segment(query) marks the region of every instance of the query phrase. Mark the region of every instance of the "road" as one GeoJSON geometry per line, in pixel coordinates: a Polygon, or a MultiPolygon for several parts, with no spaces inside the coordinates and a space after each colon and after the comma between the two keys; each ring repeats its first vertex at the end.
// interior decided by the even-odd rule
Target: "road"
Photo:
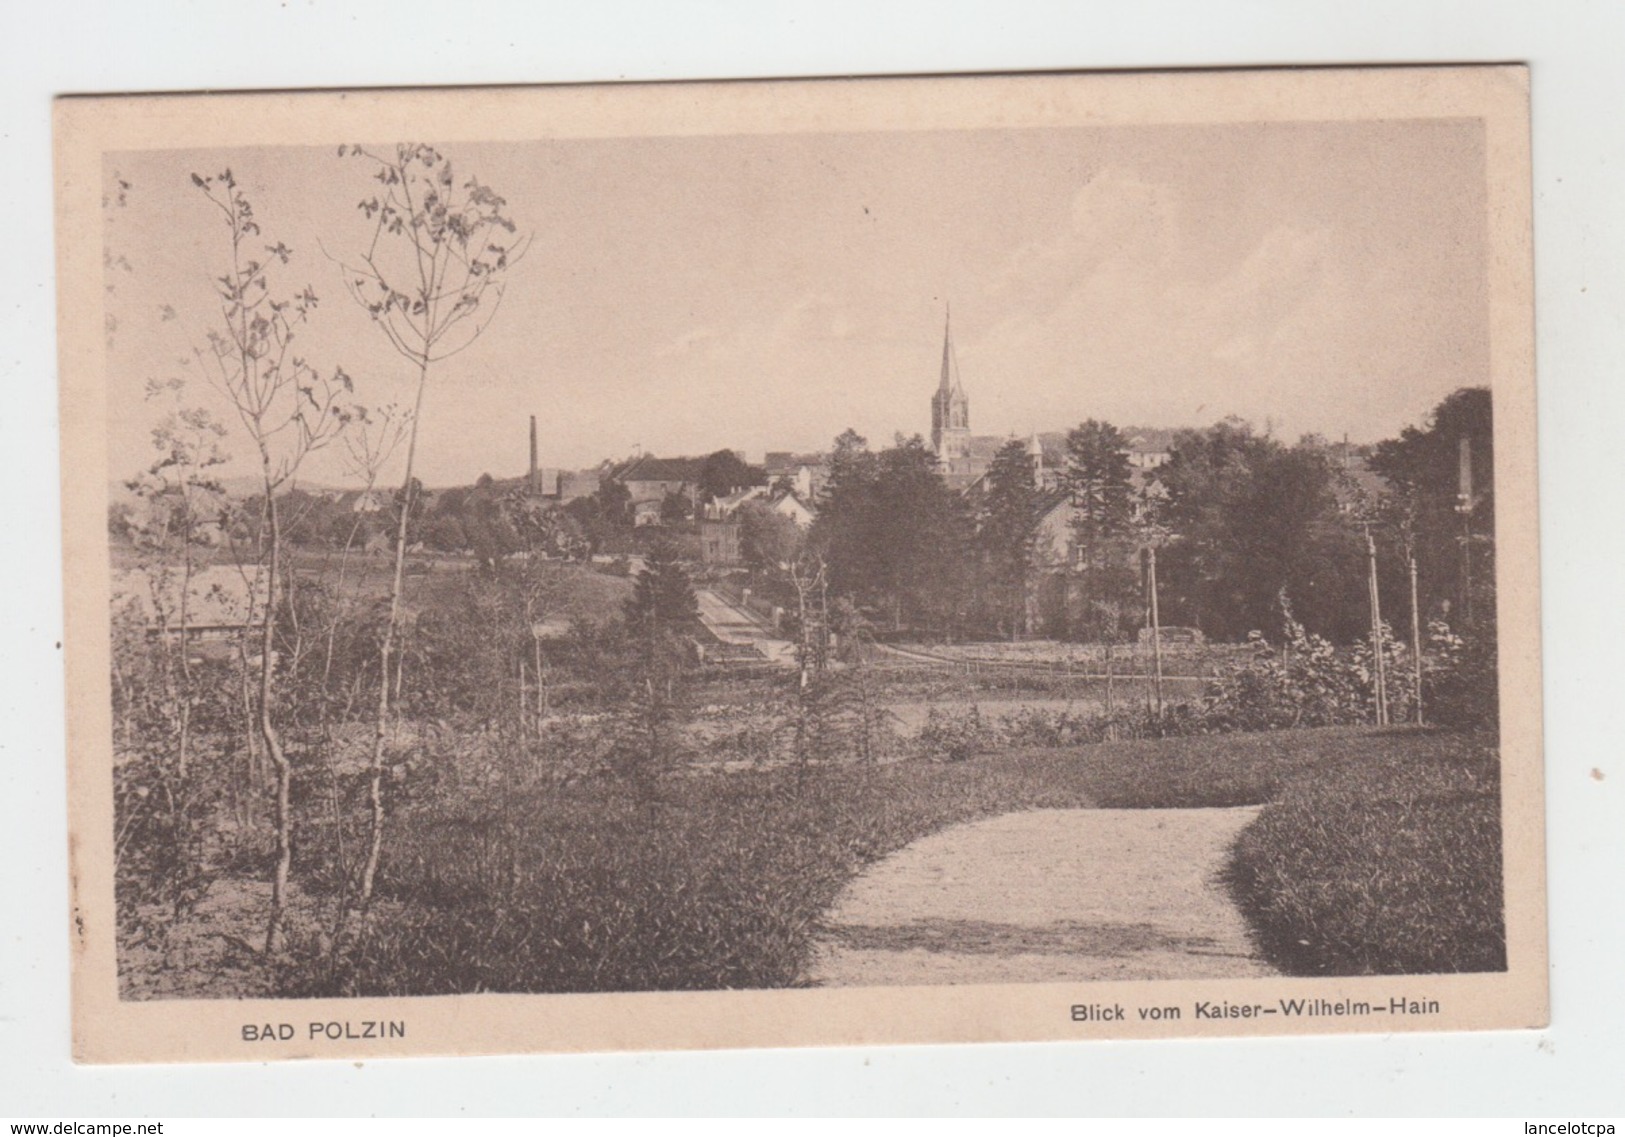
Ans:
{"type": "Polygon", "coordinates": [[[1025,982],[1257,977],[1276,974],[1250,944],[1245,923],[1219,879],[1230,845],[1258,807],[1223,809],[1054,809],[1026,811],[956,826],[922,839],[871,867],[846,888],[828,913],[808,980],[831,986],[978,984],[1025,982]]]}

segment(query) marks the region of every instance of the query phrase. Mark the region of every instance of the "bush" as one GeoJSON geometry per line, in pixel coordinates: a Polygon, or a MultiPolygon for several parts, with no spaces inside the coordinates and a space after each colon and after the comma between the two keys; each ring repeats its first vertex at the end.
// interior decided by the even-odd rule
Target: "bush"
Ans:
{"type": "Polygon", "coordinates": [[[197,644],[150,637],[137,612],[116,613],[113,625],[114,863],[116,915],[123,932],[140,937],[160,935],[169,922],[191,910],[222,871],[254,843],[254,834],[233,822],[232,813],[251,814],[261,790],[246,774],[246,758],[242,745],[247,724],[239,701],[242,677],[240,661],[200,658],[197,644]]]}
{"type": "Polygon", "coordinates": [[[1455,635],[1444,623],[1436,622],[1429,626],[1432,656],[1424,670],[1424,715],[1433,723],[1454,728],[1497,732],[1499,725],[1498,676],[1498,645],[1493,621],[1464,636],[1455,635]]]}
{"type": "Polygon", "coordinates": [[[1271,961],[1291,975],[1423,974],[1498,971],[1506,969],[1499,793],[1494,757],[1474,753],[1470,742],[1440,738],[1424,755],[1375,752],[1286,783],[1282,795],[1237,840],[1231,867],[1232,887],[1271,961]]]}
{"type": "Polygon", "coordinates": [[[993,749],[1000,743],[1000,732],[996,725],[983,720],[978,707],[974,703],[967,712],[958,713],[933,707],[929,709],[927,719],[916,740],[916,744],[923,755],[940,760],[959,762],[993,749]]]}
{"type": "MultiPolygon", "coordinates": [[[[1294,618],[1284,593],[1280,600],[1286,637],[1280,648],[1270,646],[1256,630],[1248,636],[1253,657],[1217,673],[1205,689],[1201,712],[1209,731],[1243,731],[1371,723],[1376,721],[1377,659],[1369,640],[1356,641],[1350,648],[1338,648],[1324,638],[1310,633],[1294,618]]],[[[1415,687],[1413,653],[1383,624],[1380,641],[1388,722],[1404,722],[1414,717],[1415,687]]],[[[1435,668],[1448,668],[1448,662],[1434,659],[1435,668]]]]}
{"type": "Polygon", "coordinates": [[[313,949],[281,973],[281,994],[292,996],[429,994],[480,991],[678,990],[786,986],[797,984],[808,962],[818,916],[862,866],[946,825],[1029,805],[1086,805],[1076,787],[1054,786],[1025,767],[965,762],[700,774],[668,781],[661,801],[648,808],[612,778],[590,778],[564,787],[440,798],[397,815],[379,879],[380,908],[371,933],[338,961],[313,949]]]}
{"type": "Polygon", "coordinates": [[[932,707],[928,710],[927,721],[910,745],[916,754],[928,758],[961,761],[981,753],[1017,748],[1047,748],[1077,746],[1113,741],[1164,738],[1210,733],[1210,723],[1195,709],[1185,704],[1169,704],[1159,716],[1154,710],[1132,702],[1109,712],[1070,707],[1021,706],[1002,714],[985,713],[974,703],[968,710],[932,707]]]}

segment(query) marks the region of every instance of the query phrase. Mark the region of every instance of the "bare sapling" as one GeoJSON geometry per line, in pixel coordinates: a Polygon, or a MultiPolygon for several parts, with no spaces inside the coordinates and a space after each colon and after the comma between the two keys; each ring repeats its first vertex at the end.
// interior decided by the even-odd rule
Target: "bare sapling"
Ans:
{"type": "MultiPolygon", "coordinates": [[[[348,613],[350,601],[346,591],[351,559],[365,514],[357,508],[340,549],[331,607],[327,619],[319,689],[323,694],[321,728],[324,733],[330,817],[334,835],[334,851],[338,867],[339,892],[334,905],[332,940],[336,946],[347,922],[351,906],[352,867],[345,841],[344,821],[332,733],[334,719],[348,721],[359,695],[359,683],[353,680],[345,686],[342,706],[336,705],[331,693],[339,630],[348,613]]],[[[377,486],[383,471],[408,434],[411,415],[393,403],[370,410],[359,408],[343,439],[346,476],[361,483],[361,500],[368,500],[377,486]]]]}
{"type": "Polygon", "coordinates": [[[269,274],[273,264],[287,266],[293,253],[283,242],[267,244],[248,201],[229,169],[213,176],[192,175],[193,183],[220,213],[230,232],[230,269],[214,278],[219,320],[207,333],[207,346],[194,351],[207,376],[233,407],[257,455],[261,485],[259,558],[258,617],[259,654],[253,704],[258,737],[275,771],[275,824],[277,849],[265,943],[267,955],[281,949],[292,853],[290,792],[292,769],[276,719],[275,623],[282,571],[282,532],[276,495],[292,482],[305,459],[340,435],[352,417],[352,381],[340,367],[325,375],[293,350],[294,341],[318,302],[309,286],[288,296],[273,292],[269,274]]]}
{"type": "Polygon", "coordinates": [[[521,257],[527,243],[507,214],[505,200],[475,179],[458,177],[449,158],[427,144],[400,143],[391,150],[374,150],[359,145],[339,147],[339,157],[353,157],[371,166],[377,189],[357,206],[374,225],[367,248],[352,260],[341,261],[345,287],[392,347],[410,365],[414,387],[397,528],[394,537],[394,562],[387,621],[380,640],[378,697],[369,782],[370,830],[358,901],[364,928],[381,854],[385,819],[381,789],[390,714],[392,661],[400,634],[405,558],[417,484],[414,475],[424,400],[433,368],[477,341],[500,306],[506,273],[521,257]]]}

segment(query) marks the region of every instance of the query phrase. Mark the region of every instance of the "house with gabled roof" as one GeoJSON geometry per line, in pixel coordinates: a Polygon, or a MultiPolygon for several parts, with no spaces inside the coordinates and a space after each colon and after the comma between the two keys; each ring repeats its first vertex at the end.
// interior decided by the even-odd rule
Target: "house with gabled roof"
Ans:
{"type": "Polygon", "coordinates": [[[818,516],[818,509],[791,486],[782,486],[770,492],[766,499],[768,507],[775,512],[788,517],[803,529],[809,528],[818,516]]]}
{"type": "Polygon", "coordinates": [[[770,492],[767,486],[752,486],[738,489],[731,493],[707,502],[705,506],[705,515],[708,520],[724,520],[732,517],[742,505],[749,501],[767,498],[770,492]]]}
{"type": "Polygon", "coordinates": [[[792,487],[804,502],[811,503],[822,490],[828,474],[828,455],[818,453],[770,452],[765,454],[764,469],[769,485],[773,486],[784,485],[792,487]]]}
{"type": "Polygon", "coordinates": [[[114,572],[112,579],[111,599],[114,613],[136,620],[153,637],[182,637],[188,640],[217,640],[240,633],[263,617],[267,576],[259,566],[211,565],[195,568],[188,579],[181,566],[155,566],[114,572]]]}
{"type": "Polygon", "coordinates": [[[662,458],[651,455],[642,455],[612,466],[606,473],[603,480],[619,483],[627,489],[632,506],[634,525],[659,524],[662,506],[668,495],[677,495],[687,500],[691,513],[698,510],[700,499],[699,486],[705,459],[692,457],[662,458]]]}

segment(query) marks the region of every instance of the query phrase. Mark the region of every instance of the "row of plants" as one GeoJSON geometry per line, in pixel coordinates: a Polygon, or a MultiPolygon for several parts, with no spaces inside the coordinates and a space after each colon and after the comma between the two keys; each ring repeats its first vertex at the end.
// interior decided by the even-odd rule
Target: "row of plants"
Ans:
{"type": "Polygon", "coordinates": [[[1494,762],[1471,737],[1431,731],[1334,728],[1025,750],[961,761],[815,767],[800,778],[790,769],[694,774],[664,782],[657,798],[639,801],[606,775],[557,786],[458,793],[403,807],[379,888],[387,909],[358,953],[334,955],[315,937],[299,940],[277,975],[278,991],[290,995],[720,989],[795,985],[804,979],[822,914],[845,883],[875,860],[945,826],[1030,807],[1191,808],[1270,803],[1237,846],[1233,883],[1272,961],[1292,974],[1356,974],[1494,969],[1504,960],[1494,762]]]}
{"type": "MultiPolygon", "coordinates": [[[[1366,642],[1342,649],[1307,632],[1288,616],[1286,642],[1272,646],[1255,634],[1248,658],[1215,671],[1198,698],[1165,704],[1160,712],[1138,696],[1107,709],[1094,705],[1051,707],[1029,705],[996,712],[974,703],[967,708],[932,707],[917,743],[925,754],[958,761],[977,753],[1022,746],[1066,746],[1113,740],[1376,723],[1375,651],[1366,642]]],[[[1494,640],[1466,639],[1435,621],[1420,666],[1422,708],[1428,722],[1493,734],[1498,724],[1494,640]]],[[[1384,628],[1382,641],[1385,704],[1389,722],[1417,721],[1418,672],[1412,651],[1384,628]]]]}

